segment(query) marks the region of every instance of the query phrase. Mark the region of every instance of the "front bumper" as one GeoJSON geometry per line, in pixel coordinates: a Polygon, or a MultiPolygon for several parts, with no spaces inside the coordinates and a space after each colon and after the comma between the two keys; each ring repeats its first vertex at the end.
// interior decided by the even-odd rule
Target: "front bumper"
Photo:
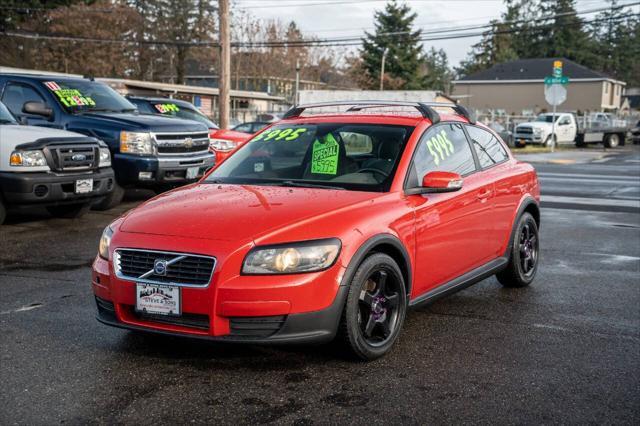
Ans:
{"type": "Polygon", "coordinates": [[[115,153],[113,160],[113,164],[118,180],[121,185],[144,185],[151,186],[165,184],[180,184],[197,181],[204,173],[215,165],[215,155],[209,152],[191,156],[172,156],[144,157],[127,154],[115,153]],[[189,179],[186,178],[187,170],[193,168],[198,168],[196,177],[189,179]]]}
{"type": "MultiPolygon", "coordinates": [[[[92,285],[98,308],[97,320],[103,323],[116,327],[218,341],[258,343],[278,343],[293,342],[306,343],[331,341],[335,336],[346,297],[348,287],[340,285],[346,269],[338,263],[324,271],[306,274],[267,276],[242,276],[228,271],[239,271],[240,264],[244,256],[224,258],[220,253],[230,252],[229,248],[237,243],[216,242],[215,247],[219,252],[200,253],[217,257],[217,263],[210,284],[201,287],[187,286],[180,287],[182,316],[174,317],[143,314],[135,310],[136,298],[136,282],[116,277],[111,263],[97,256],[93,264],[92,285]]],[[[140,241],[159,241],[159,237],[139,235],[135,237],[140,241]]],[[[172,242],[179,245],[182,239],[176,237],[172,242]]]]}
{"type": "Polygon", "coordinates": [[[531,133],[515,133],[513,136],[514,143],[517,145],[520,144],[539,144],[543,143],[542,135],[539,135],[531,133]]]}
{"type": "Polygon", "coordinates": [[[94,202],[106,195],[113,190],[114,179],[114,171],[110,168],[103,168],[94,171],[71,173],[38,172],[32,173],[0,172],[0,187],[5,200],[10,204],[15,206],[41,204],[39,205],[73,204],[80,202],[94,202]],[[75,182],[82,179],[93,179],[93,192],[82,194],[75,194],[75,182]]]}

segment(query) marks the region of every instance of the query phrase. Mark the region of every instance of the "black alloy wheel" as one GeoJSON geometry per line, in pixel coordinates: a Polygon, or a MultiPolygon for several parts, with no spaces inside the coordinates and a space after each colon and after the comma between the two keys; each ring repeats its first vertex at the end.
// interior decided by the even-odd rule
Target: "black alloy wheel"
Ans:
{"type": "Polygon", "coordinates": [[[394,259],[384,253],[372,253],[360,264],[351,280],[349,291],[341,320],[339,334],[351,354],[362,360],[373,360],[386,354],[391,348],[399,334],[405,318],[407,307],[407,301],[406,288],[402,273],[394,259]]]}
{"type": "Polygon", "coordinates": [[[510,247],[509,260],[507,265],[504,270],[496,274],[498,281],[503,285],[507,287],[524,287],[528,285],[533,281],[539,266],[540,246],[538,227],[537,223],[530,213],[526,212],[518,219],[513,235],[513,239],[510,247]]]}

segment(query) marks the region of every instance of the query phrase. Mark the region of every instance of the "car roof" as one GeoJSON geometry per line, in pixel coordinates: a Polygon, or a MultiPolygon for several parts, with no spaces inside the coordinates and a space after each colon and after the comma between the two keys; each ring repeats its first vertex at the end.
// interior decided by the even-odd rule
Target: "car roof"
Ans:
{"type": "Polygon", "coordinates": [[[46,81],[51,81],[49,80],[58,81],[74,81],[81,80],[96,81],[91,78],[85,77],[74,77],[61,75],[51,74],[40,74],[18,73],[6,73],[0,72],[0,76],[8,77],[13,78],[22,78],[31,80],[46,81]]]}

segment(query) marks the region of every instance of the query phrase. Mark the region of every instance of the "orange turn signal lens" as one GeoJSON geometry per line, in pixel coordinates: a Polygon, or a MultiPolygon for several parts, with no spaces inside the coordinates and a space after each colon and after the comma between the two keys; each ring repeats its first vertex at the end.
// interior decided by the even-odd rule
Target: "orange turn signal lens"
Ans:
{"type": "Polygon", "coordinates": [[[10,159],[10,165],[13,166],[21,166],[23,163],[22,157],[19,153],[15,152],[11,154],[10,159]]]}

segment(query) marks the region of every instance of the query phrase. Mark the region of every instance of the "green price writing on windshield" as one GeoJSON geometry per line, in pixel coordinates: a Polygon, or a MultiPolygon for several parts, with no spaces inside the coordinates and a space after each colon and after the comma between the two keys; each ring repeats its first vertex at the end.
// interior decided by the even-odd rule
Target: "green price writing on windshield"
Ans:
{"type": "Polygon", "coordinates": [[[291,141],[296,139],[306,132],[307,128],[284,128],[280,129],[274,129],[263,132],[252,140],[256,141],[264,139],[265,141],[272,140],[280,140],[291,141]]]}

